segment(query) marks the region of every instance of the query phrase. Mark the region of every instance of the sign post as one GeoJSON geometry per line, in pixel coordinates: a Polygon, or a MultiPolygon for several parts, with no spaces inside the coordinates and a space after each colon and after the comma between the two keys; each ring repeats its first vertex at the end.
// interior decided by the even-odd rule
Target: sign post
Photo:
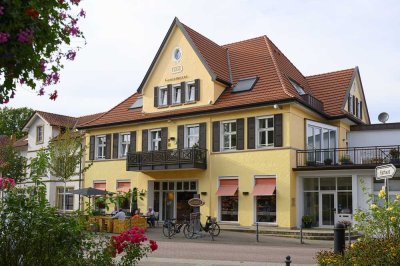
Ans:
{"type": "Polygon", "coordinates": [[[388,204],[389,200],[389,179],[393,177],[396,172],[396,167],[392,164],[389,164],[385,165],[377,166],[375,170],[375,175],[377,180],[381,180],[384,179],[384,184],[385,194],[386,204],[388,204]]]}

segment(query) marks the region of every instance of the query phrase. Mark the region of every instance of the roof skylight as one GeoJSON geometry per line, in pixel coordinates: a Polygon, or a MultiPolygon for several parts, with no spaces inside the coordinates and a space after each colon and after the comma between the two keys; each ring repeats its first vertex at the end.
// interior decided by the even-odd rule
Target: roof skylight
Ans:
{"type": "Polygon", "coordinates": [[[248,78],[240,79],[234,87],[232,92],[242,92],[251,90],[254,86],[258,79],[257,77],[250,77],[248,78]]]}
{"type": "Polygon", "coordinates": [[[142,97],[138,97],[134,103],[133,103],[129,109],[139,108],[143,106],[143,99],[142,97]]]}
{"type": "Polygon", "coordinates": [[[293,80],[289,78],[289,82],[290,81],[292,85],[296,90],[299,94],[299,95],[303,95],[306,94],[302,86],[301,86],[296,82],[293,80]]]}

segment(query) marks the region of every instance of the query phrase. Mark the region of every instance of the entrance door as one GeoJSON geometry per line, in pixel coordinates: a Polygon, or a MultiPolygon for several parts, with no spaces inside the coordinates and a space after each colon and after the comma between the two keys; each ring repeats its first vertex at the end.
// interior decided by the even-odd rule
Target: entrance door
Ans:
{"type": "Polygon", "coordinates": [[[323,227],[330,227],[334,226],[335,220],[335,215],[336,209],[335,210],[336,202],[335,192],[321,192],[320,195],[320,203],[321,201],[320,208],[320,226],[323,227]]]}
{"type": "Polygon", "coordinates": [[[163,192],[163,196],[162,207],[163,205],[162,212],[162,218],[165,222],[166,219],[171,219],[175,218],[174,212],[175,210],[175,203],[174,205],[175,199],[175,195],[174,191],[165,191],[163,192]]]}
{"type": "Polygon", "coordinates": [[[194,193],[192,192],[177,192],[177,216],[177,220],[179,221],[183,221],[186,215],[186,219],[187,219],[191,218],[189,217],[191,210],[191,208],[187,201],[192,198],[193,198],[194,193]]]}

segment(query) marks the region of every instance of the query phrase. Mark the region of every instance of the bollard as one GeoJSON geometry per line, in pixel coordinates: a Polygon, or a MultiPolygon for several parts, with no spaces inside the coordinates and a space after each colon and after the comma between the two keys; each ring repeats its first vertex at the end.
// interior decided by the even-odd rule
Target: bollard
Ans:
{"type": "Polygon", "coordinates": [[[291,257],[289,256],[287,256],[285,261],[286,265],[286,266],[290,266],[290,265],[292,261],[291,262],[291,257]]]}
{"type": "Polygon", "coordinates": [[[301,225],[300,230],[300,240],[301,244],[304,244],[303,239],[303,230],[302,232],[303,228],[303,225],[301,225]]]}
{"type": "Polygon", "coordinates": [[[259,225],[257,221],[256,226],[256,241],[259,242],[259,225]]]}
{"type": "Polygon", "coordinates": [[[351,244],[351,225],[348,225],[348,233],[349,247],[351,244]]]}
{"type": "Polygon", "coordinates": [[[345,225],[340,223],[338,223],[335,225],[334,232],[334,252],[337,253],[343,253],[345,246],[345,225]]]}

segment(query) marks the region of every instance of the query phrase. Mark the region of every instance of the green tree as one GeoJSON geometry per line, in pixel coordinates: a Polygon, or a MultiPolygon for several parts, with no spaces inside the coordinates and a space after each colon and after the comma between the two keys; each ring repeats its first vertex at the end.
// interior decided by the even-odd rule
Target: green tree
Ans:
{"type": "Polygon", "coordinates": [[[50,157],[49,166],[50,173],[64,183],[63,209],[65,213],[65,197],[66,183],[74,176],[79,176],[88,170],[91,165],[90,163],[88,166],[82,167],[82,160],[85,154],[86,147],[83,143],[84,139],[84,135],[72,130],[68,129],[65,132],[54,138],[50,142],[48,147],[49,157],[50,157]]]}
{"type": "Polygon", "coordinates": [[[26,158],[20,155],[17,150],[16,152],[10,140],[10,142],[3,146],[2,144],[0,147],[0,173],[4,176],[11,177],[18,183],[22,182],[26,177],[26,172],[27,162],[26,158]]]}
{"type": "MultiPolygon", "coordinates": [[[[59,73],[63,66],[64,60],[74,60],[77,51],[84,43],[84,37],[78,26],[79,19],[86,16],[85,11],[78,8],[80,0],[1,0],[0,5],[0,103],[7,103],[9,99],[14,97],[18,84],[25,85],[31,89],[37,91],[39,95],[44,95],[46,86],[57,84],[60,77],[59,73]]],[[[49,94],[51,100],[55,100],[57,96],[57,90],[49,94]]]]}
{"type": "Polygon", "coordinates": [[[22,108],[11,108],[5,107],[0,109],[0,135],[6,135],[8,136],[15,135],[17,139],[21,138],[25,135],[22,129],[26,122],[31,117],[34,112],[32,109],[24,107],[22,108]]]}

